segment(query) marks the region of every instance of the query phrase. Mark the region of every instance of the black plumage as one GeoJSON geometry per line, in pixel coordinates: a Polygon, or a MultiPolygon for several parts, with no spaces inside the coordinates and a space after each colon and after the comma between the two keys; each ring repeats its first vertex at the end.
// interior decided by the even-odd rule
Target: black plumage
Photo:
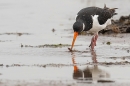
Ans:
{"type": "Polygon", "coordinates": [[[85,31],[87,31],[91,29],[92,27],[93,22],[92,17],[92,16],[96,15],[100,15],[98,17],[99,24],[101,25],[105,23],[106,21],[112,17],[113,17],[113,15],[117,14],[115,13],[115,9],[110,9],[106,7],[102,8],[96,7],[86,7],[88,8],[81,9],[78,13],[76,19],[76,21],[82,21],[85,25],[86,26],[84,30],[85,31]]]}

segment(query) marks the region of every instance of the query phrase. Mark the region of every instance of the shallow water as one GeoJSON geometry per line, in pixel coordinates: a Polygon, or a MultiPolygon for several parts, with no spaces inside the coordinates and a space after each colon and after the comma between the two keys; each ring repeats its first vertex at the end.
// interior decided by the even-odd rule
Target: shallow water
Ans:
{"type": "Polygon", "coordinates": [[[123,34],[99,35],[99,37],[95,51],[91,51],[88,47],[92,36],[91,35],[83,36],[80,35],[77,39],[74,48],[75,52],[72,53],[67,50],[68,46],[54,48],[52,47],[33,47],[36,46],[48,44],[67,44],[71,45],[72,38],[73,36],[72,25],[74,21],[74,17],[79,10],[85,7],[92,6],[96,6],[103,7],[105,2],[108,7],[115,7],[119,8],[117,11],[118,15],[113,18],[116,19],[123,15],[129,15],[129,0],[122,1],[116,0],[105,0],[107,1],[101,0],[67,0],[63,1],[59,0],[55,0],[55,3],[51,0],[38,0],[40,1],[32,0],[27,0],[25,1],[21,0],[15,1],[17,0],[1,0],[0,3],[0,30],[1,28],[0,35],[0,85],[22,85],[26,84],[31,86],[32,84],[36,83],[40,85],[47,83],[55,83],[58,85],[63,85],[61,84],[57,84],[61,82],[65,84],[70,84],[73,86],[80,84],[84,85],[88,83],[98,83],[102,82],[111,83],[128,83],[130,79],[129,70],[130,55],[129,50],[130,52],[130,43],[129,38],[130,34],[123,34]],[[75,67],[80,71],[78,75],[74,74],[75,67]],[[31,45],[32,47],[27,47],[21,47],[21,45],[31,45]],[[121,7],[122,2],[126,5],[121,7]],[[110,45],[105,44],[110,41],[110,45]],[[51,30],[54,29],[54,32],[51,30]],[[75,77],[74,75],[79,76],[75,77]],[[92,76],[88,77],[85,76],[92,76]],[[87,72],[84,71],[87,70],[87,72]]]}

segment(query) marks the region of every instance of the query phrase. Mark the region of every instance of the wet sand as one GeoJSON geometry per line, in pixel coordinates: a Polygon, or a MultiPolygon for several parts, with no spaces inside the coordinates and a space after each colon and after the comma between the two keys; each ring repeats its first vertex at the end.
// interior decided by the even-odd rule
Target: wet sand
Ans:
{"type": "Polygon", "coordinates": [[[129,85],[130,77],[130,72],[129,68],[130,64],[130,43],[129,39],[130,35],[129,33],[124,33],[100,34],[94,51],[91,51],[88,46],[89,46],[92,35],[91,34],[83,35],[78,36],[74,48],[74,52],[69,52],[67,48],[71,45],[73,34],[72,25],[74,21],[74,17],[79,10],[85,7],[90,6],[96,6],[103,7],[104,3],[106,3],[108,7],[115,7],[119,8],[118,13],[119,14],[113,18],[116,19],[123,15],[129,15],[128,12],[129,0],[125,1],[126,6],[120,7],[122,1],[114,0],[105,1],[101,0],[70,0],[72,1],[67,0],[63,1],[57,0],[53,3],[52,0],[42,1],[29,0],[23,1],[22,0],[16,1],[15,0],[9,1],[1,0],[0,8],[1,10],[0,17],[1,21],[0,26],[1,29],[0,34],[0,86],[44,86],[42,85],[51,86],[82,86],[86,85],[91,86],[98,86],[102,85],[111,86],[123,86],[121,85],[127,86],[129,85]]]}

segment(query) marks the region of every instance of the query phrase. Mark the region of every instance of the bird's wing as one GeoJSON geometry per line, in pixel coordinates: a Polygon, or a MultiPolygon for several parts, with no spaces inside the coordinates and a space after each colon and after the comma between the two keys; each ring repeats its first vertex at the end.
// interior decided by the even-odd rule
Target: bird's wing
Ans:
{"type": "Polygon", "coordinates": [[[102,10],[102,13],[99,14],[98,20],[100,25],[104,24],[104,22],[105,24],[107,20],[112,18],[113,14],[114,13],[112,13],[108,10],[102,10]]]}
{"type": "Polygon", "coordinates": [[[91,16],[94,15],[92,16],[97,15],[98,15],[98,20],[100,25],[104,24],[105,22],[113,16],[113,12],[109,11],[111,10],[105,9],[104,9],[96,7],[88,7],[83,9],[82,9],[78,12],[77,16],[78,15],[76,19],[76,20],[80,19],[92,21],[91,16]]]}

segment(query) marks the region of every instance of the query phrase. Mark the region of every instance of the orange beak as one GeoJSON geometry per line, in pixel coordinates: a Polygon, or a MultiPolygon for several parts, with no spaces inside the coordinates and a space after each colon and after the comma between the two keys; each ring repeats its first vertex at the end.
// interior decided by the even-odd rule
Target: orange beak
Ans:
{"type": "Polygon", "coordinates": [[[78,32],[74,32],[74,34],[72,44],[70,49],[72,52],[72,49],[74,45],[76,39],[78,35],[78,32]]]}

